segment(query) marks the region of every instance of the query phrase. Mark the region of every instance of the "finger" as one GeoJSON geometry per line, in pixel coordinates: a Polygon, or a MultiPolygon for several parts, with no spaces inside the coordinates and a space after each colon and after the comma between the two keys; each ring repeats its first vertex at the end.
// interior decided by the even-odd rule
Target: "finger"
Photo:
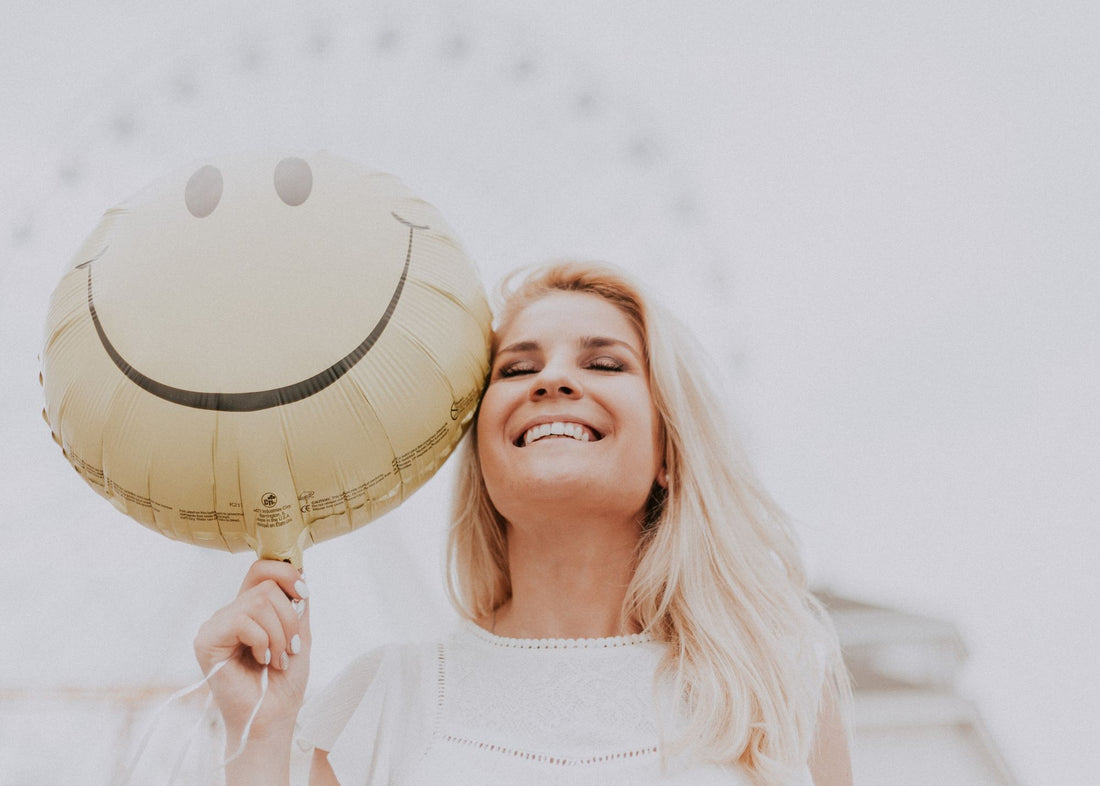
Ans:
{"type": "Polygon", "coordinates": [[[293,599],[303,599],[308,597],[308,590],[300,572],[289,563],[273,560],[264,560],[255,561],[247,573],[242,583],[239,594],[266,581],[272,581],[279,585],[287,596],[293,599]]]}
{"type": "MultiPolygon", "coordinates": [[[[269,581],[261,585],[259,589],[263,593],[277,616],[283,632],[283,638],[286,643],[285,653],[290,656],[300,653],[303,648],[303,639],[301,633],[302,625],[298,610],[305,607],[296,604],[303,604],[308,601],[290,600],[284,593],[281,587],[273,582],[269,581]]],[[[273,649],[273,653],[277,658],[277,654],[273,649]]]]}
{"type": "Polygon", "coordinates": [[[291,605],[295,614],[298,619],[298,627],[297,631],[300,637],[301,647],[299,653],[308,652],[311,645],[310,604],[310,600],[302,600],[298,601],[292,601],[291,605]]]}
{"type": "Polygon", "coordinates": [[[239,599],[232,604],[218,611],[200,627],[194,642],[195,654],[204,673],[216,664],[235,656],[241,647],[257,646],[257,661],[262,660],[263,653],[268,647],[267,633],[249,616],[243,602],[239,599]]]}
{"type": "Polygon", "coordinates": [[[271,662],[272,656],[269,637],[264,627],[248,615],[242,615],[236,626],[237,640],[244,646],[251,651],[253,659],[260,665],[267,665],[271,662]]]}
{"type": "MultiPolygon", "coordinates": [[[[264,630],[265,635],[270,653],[270,663],[277,668],[282,668],[282,655],[288,651],[289,640],[284,630],[282,620],[274,604],[266,593],[255,595],[246,606],[247,616],[264,630]]],[[[284,596],[277,600],[289,607],[289,602],[284,596]]]]}

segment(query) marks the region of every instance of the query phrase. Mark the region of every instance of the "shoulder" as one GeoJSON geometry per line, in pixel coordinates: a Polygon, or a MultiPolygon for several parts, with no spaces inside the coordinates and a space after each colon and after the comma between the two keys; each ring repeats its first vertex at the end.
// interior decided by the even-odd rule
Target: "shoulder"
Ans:
{"type": "Polygon", "coordinates": [[[299,714],[297,736],[299,746],[305,749],[312,747],[331,750],[353,720],[355,726],[374,725],[393,720],[394,707],[401,706],[411,710],[415,705],[407,701],[393,702],[392,697],[410,697],[423,694],[429,690],[434,673],[432,667],[438,647],[437,642],[388,644],[358,655],[323,688],[306,702],[299,714]]]}
{"type": "Polygon", "coordinates": [[[326,704],[333,701],[359,700],[381,678],[388,677],[391,672],[402,673],[401,664],[410,657],[415,645],[403,644],[388,644],[358,655],[351,661],[307,704],[307,708],[326,704]]]}
{"type": "Polygon", "coordinates": [[[848,725],[845,721],[845,713],[841,697],[837,695],[836,690],[826,686],[821,704],[809,765],[813,775],[813,782],[819,786],[851,786],[853,779],[848,734],[848,725]]]}

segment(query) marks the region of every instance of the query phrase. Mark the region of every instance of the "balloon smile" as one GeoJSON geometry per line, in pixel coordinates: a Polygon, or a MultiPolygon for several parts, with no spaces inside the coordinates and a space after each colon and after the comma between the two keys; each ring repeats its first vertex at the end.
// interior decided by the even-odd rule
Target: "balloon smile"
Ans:
{"type": "Polygon", "coordinates": [[[402,294],[409,270],[415,231],[430,228],[412,223],[391,212],[392,217],[409,228],[407,252],[403,270],[387,306],[375,326],[361,343],[345,356],[321,372],[295,383],[272,389],[231,393],[187,390],[167,385],[149,377],[132,366],[118,351],[108,337],[96,311],[93,294],[92,264],[106,252],[106,247],[93,258],[76,266],[88,270],[87,298],[90,315],[102,346],[117,368],[128,378],[144,390],[160,398],[180,405],[199,409],[238,412],[256,411],[296,402],[318,393],[336,382],[361,360],[377,341],[390,321],[402,294]]]}

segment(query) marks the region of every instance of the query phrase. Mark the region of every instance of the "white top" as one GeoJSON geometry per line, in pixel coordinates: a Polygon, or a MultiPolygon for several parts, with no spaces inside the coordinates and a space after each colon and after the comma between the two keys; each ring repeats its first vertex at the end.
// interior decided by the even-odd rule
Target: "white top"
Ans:
{"type": "MultiPolygon", "coordinates": [[[[298,745],[325,750],[342,786],[373,784],[656,784],[750,786],[741,768],[693,762],[666,762],[662,769],[660,715],[654,695],[654,674],[664,646],[642,635],[594,639],[514,639],[497,636],[466,620],[445,641],[431,644],[386,646],[359,657],[301,711],[298,745]]],[[[791,786],[813,786],[808,769],[791,786]]]]}

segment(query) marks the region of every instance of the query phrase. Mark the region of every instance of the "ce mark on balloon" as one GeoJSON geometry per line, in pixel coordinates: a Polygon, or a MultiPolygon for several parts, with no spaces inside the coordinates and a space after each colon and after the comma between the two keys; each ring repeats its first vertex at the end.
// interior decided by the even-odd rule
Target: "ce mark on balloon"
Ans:
{"type": "Polygon", "coordinates": [[[415,231],[430,229],[425,225],[417,225],[391,211],[392,218],[409,228],[407,251],[402,273],[386,308],[374,327],[361,343],[345,356],[324,370],[306,379],[282,387],[266,390],[231,393],[186,390],[167,385],[149,377],[132,366],[116,349],[107,335],[97,313],[94,301],[92,264],[107,252],[107,246],[93,258],[76,266],[77,269],[88,268],[87,298],[90,315],[103,348],[119,370],[134,383],[155,396],[180,405],[200,409],[233,412],[257,411],[296,402],[318,393],[333,384],[348,372],[375,344],[390,321],[403,291],[410,266],[415,231]]]}

